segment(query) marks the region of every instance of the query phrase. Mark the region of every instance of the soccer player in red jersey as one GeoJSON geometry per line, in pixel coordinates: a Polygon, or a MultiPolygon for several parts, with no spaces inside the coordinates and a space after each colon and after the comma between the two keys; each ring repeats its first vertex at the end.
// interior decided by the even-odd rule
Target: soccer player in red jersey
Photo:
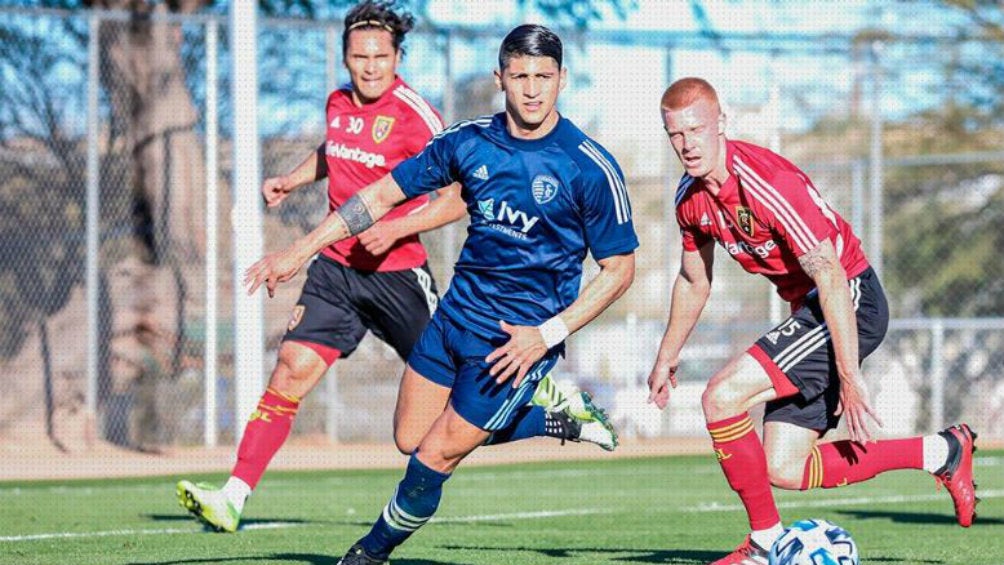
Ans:
{"type": "Polygon", "coordinates": [[[661,110],[669,140],[685,170],[674,200],[683,243],[681,268],[673,289],[668,325],[649,379],[650,401],[665,408],[683,347],[710,295],[715,243],[721,245],[748,273],[765,275],[791,307],[791,316],[732,359],[710,379],[701,401],[715,452],[727,480],[746,508],[752,532],[736,550],[712,565],[767,564],[767,551],[783,530],[770,486],[796,490],[837,487],[867,480],[882,472],[897,469],[924,469],[949,490],[960,526],[970,526],[977,501],[971,468],[976,434],[964,423],[929,436],[872,441],[869,420],[882,424],[870,405],[859,365],[883,340],[888,324],[888,309],[883,290],[849,224],[827,205],[805,173],[781,156],[750,143],[725,138],[725,116],[713,86],[698,77],[675,81],[662,96],[661,110]],[[827,431],[836,427],[841,416],[846,416],[850,440],[818,443],[827,431]],[[762,443],[755,430],[748,410],[766,402],[762,443]]]}
{"type": "MultiPolygon", "coordinates": [[[[349,357],[369,330],[391,346],[405,360],[438,305],[438,295],[419,234],[457,220],[466,213],[457,183],[439,190],[438,198],[419,197],[402,203],[366,232],[323,249],[310,267],[300,298],[293,310],[268,386],[245,428],[231,476],[221,490],[181,480],[178,485],[179,502],[201,520],[220,531],[236,531],[246,499],[257,484],[271,460],[288,437],[300,403],[339,357],[349,357]]],[[[396,74],[402,55],[401,43],[414,24],[411,14],[395,12],[393,2],[364,1],[347,12],[343,34],[343,59],[351,82],[329,94],[326,106],[326,140],[287,175],[269,178],[263,182],[262,193],[268,208],[278,207],[293,190],[327,177],[329,210],[337,209],[360,189],[390,172],[401,161],[421,151],[429,140],[444,127],[439,113],[396,74]]]]}

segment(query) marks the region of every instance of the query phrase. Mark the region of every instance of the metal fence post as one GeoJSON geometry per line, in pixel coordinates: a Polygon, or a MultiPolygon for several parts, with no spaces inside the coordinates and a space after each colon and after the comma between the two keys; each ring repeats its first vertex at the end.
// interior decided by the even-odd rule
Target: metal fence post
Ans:
{"type": "MultiPolygon", "coordinates": [[[[332,443],[337,443],[339,438],[338,414],[341,407],[337,364],[332,364],[326,374],[326,380],[324,389],[326,410],[325,431],[328,438],[332,443]]],[[[326,55],[325,59],[326,77],[326,84],[329,93],[338,88],[338,58],[335,54],[340,52],[339,33],[335,27],[327,27],[326,32],[326,55]]]]}
{"type": "Polygon", "coordinates": [[[945,327],[943,318],[934,318],[931,326],[932,340],[932,347],[930,377],[931,395],[930,416],[927,431],[932,432],[941,428],[944,421],[944,380],[946,375],[943,352],[945,327]]]}
{"type": "Polygon", "coordinates": [[[218,177],[218,59],[218,21],[212,18],[206,25],[206,138],[205,142],[206,176],[206,240],[205,307],[204,396],[204,444],[209,448],[217,445],[217,413],[216,390],[218,371],[218,319],[217,315],[219,274],[218,269],[218,177]]]}
{"type": "Polygon", "coordinates": [[[99,113],[98,100],[100,59],[99,61],[100,20],[98,15],[92,13],[89,18],[87,98],[87,131],[88,145],[87,149],[86,228],[86,291],[87,313],[87,380],[85,396],[86,409],[90,423],[95,423],[97,404],[97,390],[99,363],[99,287],[100,219],[100,164],[98,151],[99,145],[99,113]]]}
{"type": "Polygon", "coordinates": [[[338,30],[334,27],[327,27],[325,33],[326,43],[325,66],[326,85],[329,93],[338,88],[338,59],[335,55],[339,48],[338,37],[338,30]]]}
{"type": "Polygon", "coordinates": [[[864,166],[861,160],[855,160],[851,162],[851,189],[852,193],[851,214],[851,223],[857,233],[861,234],[864,227],[864,180],[864,166]]]}
{"type": "Polygon", "coordinates": [[[234,440],[239,442],[243,433],[242,424],[254,410],[262,388],[264,368],[264,306],[262,298],[263,290],[252,297],[246,293],[242,284],[244,271],[262,256],[264,247],[262,199],[259,192],[261,181],[260,142],[257,124],[258,75],[257,38],[257,4],[252,2],[234,2],[230,8],[230,27],[232,62],[232,76],[234,162],[232,178],[233,204],[232,216],[233,231],[234,345],[234,386],[235,392],[234,415],[234,440]]]}
{"type": "Polygon", "coordinates": [[[869,262],[880,277],[883,273],[883,176],[882,117],[881,102],[882,74],[879,58],[883,43],[876,41],[871,44],[870,53],[872,82],[871,103],[870,162],[870,178],[871,197],[870,220],[870,243],[869,262]]]}
{"type": "MultiPolygon", "coordinates": [[[[443,98],[443,107],[444,119],[447,123],[451,123],[459,118],[456,116],[455,87],[454,70],[452,65],[453,47],[452,33],[447,29],[443,40],[445,75],[443,98]]],[[[462,118],[469,118],[472,116],[465,116],[462,118]]]]}

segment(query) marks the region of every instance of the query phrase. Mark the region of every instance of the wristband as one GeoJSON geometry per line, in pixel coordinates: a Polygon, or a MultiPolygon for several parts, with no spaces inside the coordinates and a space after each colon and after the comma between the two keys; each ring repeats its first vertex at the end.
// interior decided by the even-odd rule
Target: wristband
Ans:
{"type": "Polygon", "coordinates": [[[538,327],[546,347],[550,349],[564,341],[568,336],[570,332],[567,326],[560,316],[554,316],[539,326],[538,327]]]}

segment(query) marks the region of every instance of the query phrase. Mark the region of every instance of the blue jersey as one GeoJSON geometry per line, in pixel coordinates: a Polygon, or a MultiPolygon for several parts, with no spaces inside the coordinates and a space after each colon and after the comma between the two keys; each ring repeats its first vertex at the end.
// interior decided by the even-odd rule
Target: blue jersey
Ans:
{"type": "Polygon", "coordinates": [[[583,260],[589,251],[596,260],[634,251],[638,244],[631,217],[631,209],[622,172],[611,155],[564,117],[546,137],[524,141],[509,135],[504,113],[455,124],[434,137],[421,153],[400,163],[391,173],[409,199],[459,181],[471,220],[467,236],[449,289],[439,307],[445,314],[484,338],[505,337],[499,326],[500,320],[519,325],[538,325],[568,307],[579,294],[583,260]]]}

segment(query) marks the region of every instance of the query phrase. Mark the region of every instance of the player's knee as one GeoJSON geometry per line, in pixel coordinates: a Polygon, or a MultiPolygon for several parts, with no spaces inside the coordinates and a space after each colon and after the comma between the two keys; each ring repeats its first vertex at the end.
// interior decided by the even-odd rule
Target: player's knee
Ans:
{"type": "Polygon", "coordinates": [[[771,484],[775,487],[790,490],[797,490],[801,488],[804,462],[798,462],[786,457],[768,455],[767,461],[768,475],[771,484]]]}
{"type": "Polygon", "coordinates": [[[302,356],[285,354],[280,354],[270,379],[269,386],[281,392],[298,396],[302,396],[310,390],[323,373],[323,365],[319,366],[316,360],[306,359],[302,356]]]}
{"type": "Polygon", "coordinates": [[[422,437],[413,432],[396,427],[395,426],[394,435],[395,445],[400,452],[405,455],[410,455],[418,449],[422,437]]]}
{"type": "Polygon", "coordinates": [[[724,417],[736,415],[741,407],[741,397],[729,385],[727,381],[709,383],[702,396],[702,407],[706,416],[709,421],[714,421],[724,417]]]}

